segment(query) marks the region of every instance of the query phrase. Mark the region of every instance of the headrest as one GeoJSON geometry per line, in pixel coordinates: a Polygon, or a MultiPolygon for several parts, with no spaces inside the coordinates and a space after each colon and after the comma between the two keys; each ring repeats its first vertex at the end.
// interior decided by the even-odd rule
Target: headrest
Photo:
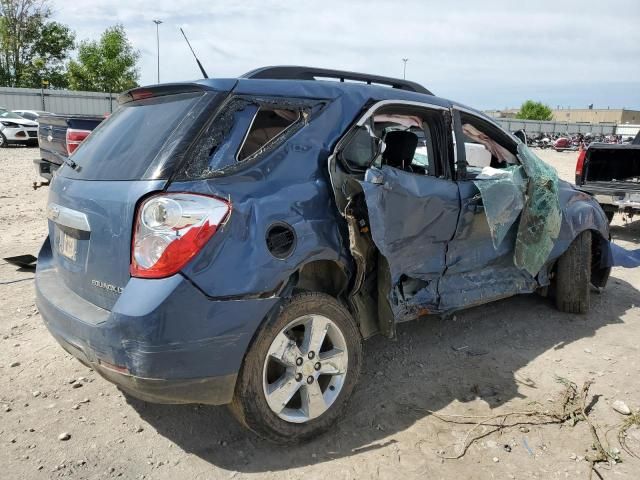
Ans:
{"type": "Polygon", "coordinates": [[[390,131],[385,136],[384,141],[386,146],[383,154],[383,158],[389,166],[403,168],[409,165],[414,157],[418,142],[418,138],[415,133],[407,131],[390,131]]]}

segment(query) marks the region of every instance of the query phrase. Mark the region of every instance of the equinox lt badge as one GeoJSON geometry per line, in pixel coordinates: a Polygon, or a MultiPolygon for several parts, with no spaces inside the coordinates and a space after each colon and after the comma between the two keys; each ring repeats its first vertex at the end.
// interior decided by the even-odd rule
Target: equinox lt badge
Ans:
{"type": "Polygon", "coordinates": [[[114,293],[121,294],[123,290],[123,288],[112,284],[109,284],[105,282],[93,279],[91,282],[92,286],[109,291],[114,293]]]}

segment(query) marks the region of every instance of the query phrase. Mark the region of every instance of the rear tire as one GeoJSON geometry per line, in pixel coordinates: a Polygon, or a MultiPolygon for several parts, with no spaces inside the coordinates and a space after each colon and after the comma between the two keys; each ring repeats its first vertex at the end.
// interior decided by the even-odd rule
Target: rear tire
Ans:
{"type": "Polygon", "coordinates": [[[585,314],[589,309],[590,303],[591,251],[591,231],[584,231],[576,237],[569,247],[557,262],[555,282],[556,286],[556,306],[561,312],[585,314]]]}
{"type": "Polygon", "coordinates": [[[329,429],[344,412],[359,376],[362,360],[362,343],[361,336],[354,320],[346,308],[331,296],[321,293],[310,293],[305,292],[293,296],[283,307],[277,317],[270,318],[257,334],[246,355],[237,383],[231,411],[242,424],[264,439],[277,443],[295,443],[309,439],[329,429]],[[319,329],[309,328],[309,335],[319,331],[325,331],[320,347],[307,348],[307,324],[315,325],[316,319],[320,319],[320,325],[331,325],[319,329]],[[271,370],[271,363],[275,361],[276,373],[271,370]],[[340,356],[340,364],[331,360],[340,356]],[[282,352],[282,355],[274,355],[274,351],[282,352]]]}

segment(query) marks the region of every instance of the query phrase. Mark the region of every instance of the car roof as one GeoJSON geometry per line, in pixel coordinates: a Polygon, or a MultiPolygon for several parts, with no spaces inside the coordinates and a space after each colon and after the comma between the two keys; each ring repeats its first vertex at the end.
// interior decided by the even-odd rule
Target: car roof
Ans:
{"type": "MultiPolygon", "coordinates": [[[[353,97],[354,101],[360,101],[363,105],[370,101],[396,100],[401,101],[413,101],[448,108],[458,108],[473,114],[501,128],[494,120],[483,112],[462,103],[434,95],[408,91],[384,86],[370,85],[362,83],[321,80],[283,80],[247,79],[239,78],[234,92],[241,94],[260,95],[287,96],[301,98],[332,99],[340,97],[353,97]]],[[[198,81],[215,88],[216,79],[198,81]]]]}
{"type": "Polygon", "coordinates": [[[233,91],[237,94],[334,100],[339,98],[351,108],[361,109],[372,102],[383,101],[406,101],[422,103],[446,108],[457,107],[482,117],[490,122],[495,123],[491,118],[479,111],[462,104],[435,95],[425,87],[415,82],[403,79],[354,72],[302,66],[285,66],[262,67],[251,71],[237,78],[224,78],[202,79],[198,81],[140,87],[126,92],[119,97],[119,102],[128,101],[135,90],[157,89],[161,90],[180,89],[189,85],[194,86],[199,84],[206,88],[221,91],[233,91]]]}
{"type": "Polygon", "coordinates": [[[219,88],[221,83],[225,84],[230,80],[236,80],[235,90],[240,93],[295,97],[300,98],[333,99],[347,95],[353,95],[375,99],[384,100],[396,99],[430,103],[441,106],[449,106],[452,102],[437,96],[383,86],[354,82],[343,82],[328,80],[292,80],[270,79],[256,79],[239,78],[235,79],[212,79],[198,80],[197,83],[206,85],[214,89],[219,88]]]}
{"type": "Polygon", "coordinates": [[[436,95],[387,86],[351,81],[339,81],[319,79],[285,79],[245,78],[232,78],[204,79],[194,82],[214,89],[226,90],[234,87],[235,93],[250,95],[265,95],[281,97],[311,98],[332,100],[341,97],[350,99],[354,102],[359,102],[363,105],[372,101],[394,100],[403,101],[413,101],[447,108],[454,107],[466,110],[494,123],[492,119],[482,112],[463,104],[436,95]]]}

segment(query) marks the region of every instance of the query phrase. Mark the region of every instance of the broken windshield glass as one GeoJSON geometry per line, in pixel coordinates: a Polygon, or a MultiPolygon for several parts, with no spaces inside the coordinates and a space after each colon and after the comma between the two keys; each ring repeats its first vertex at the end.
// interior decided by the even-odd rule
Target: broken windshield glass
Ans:
{"type": "Polygon", "coordinates": [[[523,144],[519,144],[518,151],[522,166],[511,167],[504,169],[494,169],[486,166],[474,182],[481,194],[494,246],[496,249],[504,239],[511,226],[520,218],[518,228],[514,252],[514,264],[535,277],[547,260],[559,235],[562,218],[558,195],[558,178],[556,170],[545,163],[523,144]]]}
{"type": "Polygon", "coordinates": [[[526,174],[529,179],[526,195],[526,199],[519,225],[514,254],[515,265],[527,271],[533,275],[537,274],[549,257],[560,231],[562,216],[558,194],[558,176],[555,169],[541,160],[525,145],[521,143],[518,147],[518,152],[526,174]]]}
{"type": "Polygon", "coordinates": [[[480,192],[492,239],[493,246],[497,250],[512,226],[517,221],[524,206],[524,199],[527,180],[522,166],[513,166],[503,169],[498,169],[490,167],[483,168],[481,174],[476,177],[474,183],[480,192]]]}

